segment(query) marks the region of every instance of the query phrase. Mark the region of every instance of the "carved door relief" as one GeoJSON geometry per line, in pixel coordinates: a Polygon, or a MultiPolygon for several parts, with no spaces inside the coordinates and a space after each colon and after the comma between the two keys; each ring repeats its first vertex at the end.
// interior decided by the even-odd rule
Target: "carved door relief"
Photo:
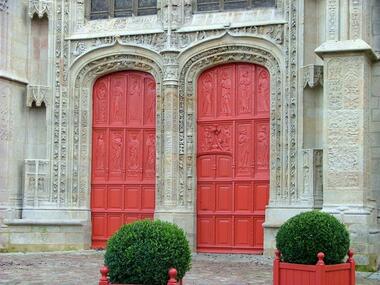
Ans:
{"type": "Polygon", "coordinates": [[[242,63],[234,63],[215,67],[204,72],[198,79],[197,92],[197,107],[198,111],[197,124],[198,131],[197,156],[197,248],[198,252],[240,252],[261,253],[263,249],[263,227],[265,207],[268,203],[269,189],[269,156],[270,136],[269,117],[270,83],[269,72],[264,68],[258,65],[242,63]]]}
{"type": "Polygon", "coordinates": [[[155,135],[156,85],[153,77],[146,73],[135,71],[127,71],[110,74],[99,79],[95,82],[93,93],[93,125],[92,148],[92,186],[91,199],[92,221],[92,247],[97,248],[105,247],[107,239],[123,224],[146,218],[153,218],[155,201],[155,156],[156,144],[155,135]]]}

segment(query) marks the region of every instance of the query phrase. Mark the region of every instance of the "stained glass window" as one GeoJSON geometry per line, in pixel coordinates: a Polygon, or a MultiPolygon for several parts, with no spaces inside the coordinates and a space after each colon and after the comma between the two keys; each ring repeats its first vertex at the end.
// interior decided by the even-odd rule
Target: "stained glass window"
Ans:
{"type": "Polygon", "coordinates": [[[146,15],[152,15],[157,13],[157,0],[91,0],[90,19],[102,19],[110,17],[124,17],[146,15]]]}
{"type": "Polygon", "coordinates": [[[238,10],[254,8],[267,7],[275,7],[276,3],[275,4],[276,0],[197,0],[197,4],[196,10],[199,12],[215,11],[238,10]]]}
{"type": "Polygon", "coordinates": [[[91,3],[91,19],[101,19],[108,18],[109,10],[109,1],[105,0],[92,0],[91,3]]]}

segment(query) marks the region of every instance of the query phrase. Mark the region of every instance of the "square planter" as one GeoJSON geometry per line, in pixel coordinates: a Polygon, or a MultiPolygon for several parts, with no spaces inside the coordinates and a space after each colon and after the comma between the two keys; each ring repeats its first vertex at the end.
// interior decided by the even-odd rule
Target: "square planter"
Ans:
{"type": "Polygon", "coordinates": [[[348,253],[348,258],[346,263],[331,265],[325,265],[324,260],[324,253],[317,253],[318,261],[316,265],[309,265],[281,262],[281,254],[277,249],[273,269],[273,285],[355,285],[355,262],[353,258],[353,253],[350,249],[348,253]]]}
{"type": "MultiPolygon", "coordinates": [[[[115,284],[110,282],[108,276],[109,269],[105,266],[104,266],[100,269],[101,277],[98,284],[99,285],[142,285],[140,284],[115,284]]],[[[169,279],[167,283],[167,285],[183,285],[182,281],[181,279],[178,283],[177,280],[177,271],[175,268],[171,268],[168,272],[169,279]]]]}

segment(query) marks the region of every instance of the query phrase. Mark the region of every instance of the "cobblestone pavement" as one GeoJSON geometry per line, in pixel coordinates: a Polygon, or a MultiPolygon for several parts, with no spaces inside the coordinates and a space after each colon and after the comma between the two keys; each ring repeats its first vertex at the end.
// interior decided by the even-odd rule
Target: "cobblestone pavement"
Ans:
{"type": "MultiPolygon", "coordinates": [[[[91,251],[79,251],[81,252],[49,253],[26,253],[0,254],[0,284],[30,284],[89,285],[96,285],[99,278],[99,269],[103,262],[103,252],[91,251]]],[[[241,285],[245,284],[272,285],[271,259],[263,256],[245,255],[202,255],[194,255],[193,261],[192,270],[186,274],[184,285],[241,285]]],[[[359,273],[357,285],[379,285],[380,281],[375,274],[359,273]]]]}

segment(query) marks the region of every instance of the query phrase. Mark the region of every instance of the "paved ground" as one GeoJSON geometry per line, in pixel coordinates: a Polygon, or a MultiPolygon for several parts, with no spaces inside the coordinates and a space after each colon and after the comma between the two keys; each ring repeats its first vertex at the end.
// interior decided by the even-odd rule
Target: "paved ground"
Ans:
{"type": "MultiPolygon", "coordinates": [[[[89,285],[96,285],[99,278],[99,269],[103,261],[103,252],[89,251],[82,251],[80,252],[52,253],[30,253],[0,254],[0,284],[30,284],[89,285]]],[[[193,259],[193,264],[192,269],[186,276],[184,285],[243,285],[247,284],[264,285],[272,285],[271,266],[272,261],[268,258],[262,256],[232,255],[196,255],[193,259]]],[[[359,274],[357,285],[380,285],[380,274],[359,274]]]]}

